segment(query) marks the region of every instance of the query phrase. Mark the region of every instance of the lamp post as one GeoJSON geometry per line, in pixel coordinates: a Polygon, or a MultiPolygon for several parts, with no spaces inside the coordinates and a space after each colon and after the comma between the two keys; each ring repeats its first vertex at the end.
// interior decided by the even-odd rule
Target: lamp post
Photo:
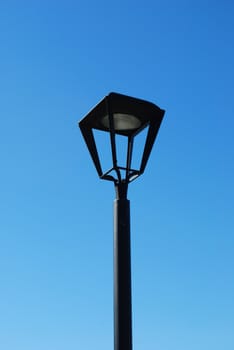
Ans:
{"type": "Polygon", "coordinates": [[[112,181],[114,184],[116,192],[116,198],[114,202],[114,350],[132,350],[132,320],[131,285],[131,260],[130,237],[130,203],[127,198],[128,184],[141,175],[144,171],[148,160],[161,123],[164,115],[164,111],[152,103],[142,100],[116,93],[111,93],[102,100],[78,123],[98,174],[101,179],[112,181]],[[112,158],[112,163],[109,169],[103,171],[95,139],[95,130],[102,131],[109,134],[110,138],[110,146],[112,158]],[[143,153],[137,168],[132,168],[132,163],[133,147],[135,138],[146,128],[148,129],[143,149],[143,153]],[[118,155],[118,146],[119,136],[123,137],[127,142],[125,164],[120,164],[118,155]]]}

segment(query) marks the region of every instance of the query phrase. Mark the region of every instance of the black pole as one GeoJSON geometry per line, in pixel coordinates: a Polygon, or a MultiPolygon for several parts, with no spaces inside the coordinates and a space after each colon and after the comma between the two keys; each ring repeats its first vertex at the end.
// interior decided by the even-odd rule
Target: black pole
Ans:
{"type": "Polygon", "coordinates": [[[116,186],[116,198],[114,202],[114,350],[132,350],[132,320],[131,285],[131,253],[130,230],[130,202],[127,198],[127,184],[122,183],[117,185],[116,186]]]}

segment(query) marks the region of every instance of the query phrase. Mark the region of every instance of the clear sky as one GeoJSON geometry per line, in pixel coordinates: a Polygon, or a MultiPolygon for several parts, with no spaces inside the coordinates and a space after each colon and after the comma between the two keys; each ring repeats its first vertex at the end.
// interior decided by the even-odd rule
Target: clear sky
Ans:
{"type": "Polygon", "coordinates": [[[129,193],[131,204],[133,297],[133,337],[135,350],[234,350],[234,253],[234,220],[233,216],[234,196],[234,138],[234,66],[234,5],[232,0],[176,0],[143,1],[69,0],[0,0],[0,163],[0,348],[4,350],[113,350],[113,219],[112,215],[114,192],[112,183],[99,180],[77,125],[78,121],[105,95],[113,91],[148,100],[167,110],[144,176],[132,183],[129,193]]]}

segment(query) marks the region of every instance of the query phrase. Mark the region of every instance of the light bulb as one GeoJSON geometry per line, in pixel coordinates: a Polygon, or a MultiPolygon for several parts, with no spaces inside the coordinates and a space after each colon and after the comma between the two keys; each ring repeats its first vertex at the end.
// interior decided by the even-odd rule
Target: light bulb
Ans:
{"type": "MultiPolygon", "coordinates": [[[[127,114],[119,113],[114,113],[113,116],[114,125],[114,129],[117,131],[129,130],[133,130],[139,128],[141,124],[141,121],[135,116],[127,114]]],[[[102,118],[102,125],[108,129],[110,128],[109,121],[109,116],[107,115],[102,118]]]]}

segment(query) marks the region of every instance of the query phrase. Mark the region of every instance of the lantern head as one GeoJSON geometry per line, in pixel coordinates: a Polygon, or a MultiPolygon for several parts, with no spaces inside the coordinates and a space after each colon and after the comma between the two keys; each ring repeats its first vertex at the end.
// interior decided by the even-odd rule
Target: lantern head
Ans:
{"type": "Polygon", "coordinates": [[[143,100],[116,93],[110,93],[95,106],[79,123],[80,128],[95,166],[98,174],[101,179],[109,180],[113,181],[117,184],[124,183],[126,184],[136,178],[144,172],[147,163],[162,120],[165,112],[154,104],[143,100]],[[107,171],[103,171],[94,135],[95,129],[109,134],[112,159],[112,163],[110,167],[107,171]],[[140,133],[147,128],[147,132],[143,149],[138,168],[132,168],[132,158],[134,139],[140,133]],[[127,142],[127,150],[126,154],[125,165],[119,163],[117,155],[117,150],[118,146],[116,143],[119,135],[125,137],[127,142]]]}

